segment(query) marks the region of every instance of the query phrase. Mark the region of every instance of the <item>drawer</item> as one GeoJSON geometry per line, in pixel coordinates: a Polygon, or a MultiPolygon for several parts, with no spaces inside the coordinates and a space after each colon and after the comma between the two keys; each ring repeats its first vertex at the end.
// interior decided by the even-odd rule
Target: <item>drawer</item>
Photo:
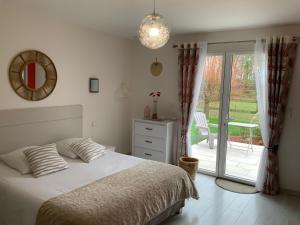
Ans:
{"type": "Polygon", "coordinates": [[[154,137],[162,138],[166,138],[166,127],[164,126],[153,124],[147,123],[135,122],[135,126],[134,129],[136,134],[137,134],[154,137]]]}
{"type": "Polygon", "coordinates": [[[156,150],[156,151],[165,152],[166,147],[166,143],[165,139],[150,137],[149,136],[135,135],[134,141],[134,145],[139,147],[156,150]]]}
{"type": "Polygon", "coordinates": [[[135,146],[134,155],[134,156],[145,159],[157,161],[161,162],[165,162],[165,155],[161,152],[154,151],[147,149],[136,147],[135,146]]]}

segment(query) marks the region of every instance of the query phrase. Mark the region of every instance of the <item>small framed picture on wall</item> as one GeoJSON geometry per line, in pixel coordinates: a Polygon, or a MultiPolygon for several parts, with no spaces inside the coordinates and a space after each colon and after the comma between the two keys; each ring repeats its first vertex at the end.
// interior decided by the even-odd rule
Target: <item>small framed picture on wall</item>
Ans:
{"type": "Polygon", "coordinates": [[[90,78],[89,81],[89,89],[90,93],[99,93],[99,79],[97,78],[90,78]]]}

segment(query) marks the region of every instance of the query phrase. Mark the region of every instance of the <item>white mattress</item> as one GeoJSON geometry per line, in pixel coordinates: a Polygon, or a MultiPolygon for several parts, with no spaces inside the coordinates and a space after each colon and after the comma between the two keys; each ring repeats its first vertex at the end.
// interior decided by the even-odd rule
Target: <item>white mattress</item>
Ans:
{"type": "Polygon", "coordinates": [[[74,160],[67,158],[65,158],[69,165],[69,169],[64,170],[56,173],[37,178],[32,177],[32,175],[22,175],[17,171],[0,162],[0,225],[34,225],[38,210],[44,201],[88,184],[96,180],[136,165],[143,161],[143,159],[141,159],[117,153],[108,150],[104,156],[88,164],[80,160],[74,160]]]}

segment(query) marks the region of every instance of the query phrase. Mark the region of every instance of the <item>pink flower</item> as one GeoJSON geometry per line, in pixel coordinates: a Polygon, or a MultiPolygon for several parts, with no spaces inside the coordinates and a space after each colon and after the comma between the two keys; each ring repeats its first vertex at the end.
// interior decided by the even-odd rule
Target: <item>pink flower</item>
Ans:
{"type": "Polygon", "coordinates": [[[154,97],[160,97],[161,96],[161,92],[159,91],[153,91],[155,92],[151,92],[149,95],[149,96],[154,97]]]}

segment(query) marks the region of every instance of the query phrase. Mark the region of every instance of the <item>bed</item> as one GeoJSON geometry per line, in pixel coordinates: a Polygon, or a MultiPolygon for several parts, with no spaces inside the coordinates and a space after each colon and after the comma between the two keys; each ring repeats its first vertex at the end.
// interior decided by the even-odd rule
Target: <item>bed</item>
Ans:
{"type": "MultiPolygon", "coordinates": [[[[133,225],[133,221],[138,221],[134,224],[149,225],[158,224],[170,216],[178,213],[183,206],[185,198],[191,197],[198,198],[197,193],[189,177],[182,173],[181,169],[166,164],[153,162],[134,157],[116,153],[107,149],[104,156],[97,159],[88,164],[78,159],[65,158],[70,168],[68,169],[35,179],[32,175],[22,175],[17,171],[0,162],[0,225],[28,225],[67,224],[128,224],[133,225]],[[100,201],[111,193],[107,192],[100,198],[88,197],[94,204],[100,202],[97,206],[98,214],[88,214],[95,209],[89,206],[90,202],[78,203],[79,199],[94,187],[95,188],[112,185],[111,191],[117,191],[118,184],[123,196],[129,195],[125,199],[115,195],[115,198],[111,198],[111,204],[116,203],[109,212],[110,203],[100,201]],[[146,195],[149,207],[134,199],[146,195]],[[156,179],[153,178],[156,173],[160,179],[156,193],[152,192],[156,179]],[[81,223],[64,221],[65,217],[72,218],[77,221],[82,219],[81,223]],[[132,186],[128,179],[121,179],[129,175],[134,176],[132,186]],[[172,189],[165,184],[174,185],[173,197],[167,189],[172,189]],[[177,174],[185,178],[174,183],[177,174]],[[84,204],[78,214],[76,210],[80,204],[84,204]],[[162,196],[167,196],[171,201],[163,201],[162,196]],[[191,187],[185,189],[181,185],[185,183],[191,187]],[[136,197],[133,196],[133,190],[139,187],[136,192],[136,197]],[[140,176],[142,170],[148,177],[140,176]],[[121,219],[122,212],[128,215],[121,219]],[[112,218],[120,216],[119,221],[112,218]],[[58,210],[57,206],[65,206],[58,210]],[[133,211],[139,207],[138,213],[133,211]],[[73,203],[74,195],[77,202],[73,203]],[[158,169],[162,171],[159,176],[158,169]],[[153,198],[158,199],[154,203],[153,198]],[[103,222],[104,218],[108,221],[103,222]],[[70,207],[73,204],[75,208],[70,207]],[[96,219],[92,217],[100,217],[96,219]]],[[[82,136],[82,105],[36,108],[16,110],[0,110],[0,152],[4,153],[26,145],[40,145],[50,143],[65,138],[82,136]]]]}

